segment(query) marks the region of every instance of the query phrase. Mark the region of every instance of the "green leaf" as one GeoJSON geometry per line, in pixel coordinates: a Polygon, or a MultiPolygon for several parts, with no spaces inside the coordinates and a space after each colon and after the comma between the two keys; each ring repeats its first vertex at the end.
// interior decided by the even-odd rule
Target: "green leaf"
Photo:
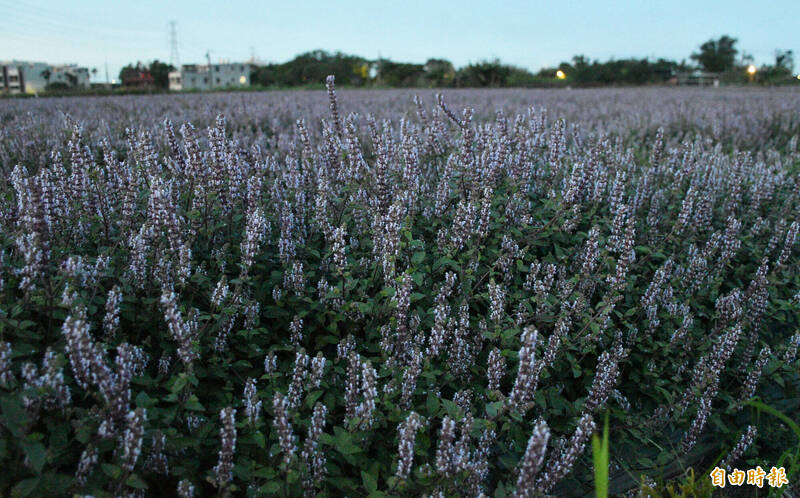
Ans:
{"type": "Polygon", "coordinates": [[[349,432],[341,431],[336,434],[335,439],[335,446],[336,450],[345,455],[349,455],[362,452],[362,448],[354,444],[352,440],[353,436],[349,432]]]}
{"type": "Polygon", "coordinates": [[[264,434],[259,431],[254,434],[253,437],[256,442],[257,445],[263,449],[267,448],[266,447],[266,443],[264,434]]]}
{"type": "Polygon", "coordinates": [[[308,394],[306,398],[306,402],[305,403],[307,407],[312,408],[319,398],[322,396],[323,392],[322,390],[315,390],[308,394]]]}
{"type": "Polygon", "coordinates": [[[278,481],[271,481],[266,484],[260,488],[261,492],[269,496],[273,496],[279,494],[282,487],[282,482],[278,481]]]}
{"type": "Polygon", "coordinates": [[[147,408],[150,406],[150,402],[151,400],[149,396],[143,391],[142,391],[135,397],[136,406],[141,407],[147,408]]]}
{"type": "Polygon", "coordinates": [[[59,452],[68,446],[69,433],[69,425],[66,423],[62,423],[53,426],[49,440],[51,452],[59,452]]]}
{"type": "Polygon", "coordinates": [[[171,393],[177,393],[181,391],[188,383],[188,379],[185,374],[181,374],[175,381],[172,385],[170,389],[171,393]]]}
{"type": "Polygon", "coordinates": [[[117,479],[121,475],[121,471],[120,467],[112,464],[105,463],[101,463],[101,470],[109,477],[113,479],[117,479]]]}
{"type": "Polygon", "coordinates": [[[377,478],[371,474],[365,471],[361,471],[362,482],[369,493],[374,493],[377,489],[377,478]]]}
{"type": "Polygon", "coordinates": [[[449,415],[453,418],[456,419],[460,418],[459,414],[461,410],[457,404],[450,400],[444,399],[439,400],[449,415]]]}
{"type": "Polygon", "coordinates": [[[428,416],[432,416],[436,414],[438,410],[440,405],[439,400],[435,395],[429,393],[427,400],[426,405],[428,416]]]}
{"type": "Polygon", "coordinates": [[[26,479],[18,483],[12,490],[11,497],[23,497],[31,495],[35,490],[38,486],[40,482],[40,477],[26,479]]]}
{"type": "Polygon", "coordinates": [[[198,411],[205,411],[204,407],[198,400],[197,396],[192,396],[186,403],[184,406],[187,410],[198,411]]]}
{"type": "Polygon", "coordinates": [[[445,256],[446,257],[439,258],[433,265],[432,271],[435,271],[442,267],[443,265],[455,270],[458,270],[458,264],[453,260],[445,256]]]}
{"type": "Polygon", "coordinates": [[[23,443],[24,452],[31,466],[36,473],[40,474],[45,463],[46,457],[46,449],[44,445],[40,443],[23,443]]]}
{"type": "Polygon", "coordinates": [[[38,489],[38,494],[42,496],[49,495],[53,495],[57,496],[63,494],[64,490],[70,487],[74,483],[75,478],[69,475],[53,473],[45,473],[41,478],[41,483],[38,489]]]}
{"type": "Polygon", "coordinates": [[[135,473],[130,475],[126,481],[126,485],[138,489],[147,489],[147,484],[135,473]]]}
{"type": "Polygon", "coordinates": [[[17,398],[8,397],[4,397],[0,399],[0,408],[2,411],[2,418],[0,420],[9,430],[15,437],[19,438],[23,437],[20,431],[20,425],[27,423],[28,418],[23,409],[21,404],[17,398]]]}
{"type": "Polygon", "coordinates": [[[499,411],[502,407],[504,403],[503,401],[495,401],[497,402],[488,403],[486,406],[486,412],[488,416],[492,418],[496,417],[499,411]]]}

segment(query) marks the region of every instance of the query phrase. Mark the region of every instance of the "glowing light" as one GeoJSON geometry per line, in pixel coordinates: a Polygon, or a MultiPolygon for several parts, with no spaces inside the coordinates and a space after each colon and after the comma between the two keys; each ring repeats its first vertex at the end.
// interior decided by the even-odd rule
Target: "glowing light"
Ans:
{"type": "Polygon", "coordinates": [[[242,84],[245,84],[247,80],[245,76],[243,74],[238,81],[242,84]]]}
{"type": "Polygon", "coordinates": [[[798,74],[797,77],[798,80],[800,80],[800,74],[798,74]]]}
{"type": "Polygon", "coordinates": [[[566,74],[562,70],[558,70],[556,73],[556,78],[562,80],[566,78],[566,74]]]}
{"type": "Polygon", "coordinates": [[[753,75],[755,74],[757,70],[755,66],[755,65],[750,64],[747,68],[747,73],[751,75],[753,75]]]}

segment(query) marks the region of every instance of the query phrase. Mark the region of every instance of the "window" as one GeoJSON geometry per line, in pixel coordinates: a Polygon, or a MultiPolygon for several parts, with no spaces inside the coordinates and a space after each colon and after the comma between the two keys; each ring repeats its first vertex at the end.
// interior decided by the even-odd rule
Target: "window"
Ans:
{"type": "Polygon", "coordinates": [[[220,79],[218,76],[216,79],[216,83],[218,84],[220,83],[220,79]]]}
{"type": "Polygon", "coordinates": [[[208,78],[206,77],[203,78],[203,83],[207,84],[208,82],[208,78]]]}

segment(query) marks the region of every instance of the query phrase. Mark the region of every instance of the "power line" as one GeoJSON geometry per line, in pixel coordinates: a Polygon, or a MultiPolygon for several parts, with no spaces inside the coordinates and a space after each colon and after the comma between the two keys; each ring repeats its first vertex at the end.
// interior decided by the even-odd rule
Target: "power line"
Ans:
{"type": "Polygon", "coordinates": [[[123,27],[116,27],[98,25],[98,19],[77,18],[72,14],[59,14],[40,9],[26,10],[28,6],[20,4],[12,4],[0,0],[0,6],[10,11],[6,18],[10,26],[26,23],[37,31],[41,31],[42,27],[51,27],[61,30],[73,30],[96,34],[100,31],[116,35],[141,37],[156,35],[156,31],[145,29],[135,29],[123,27]],[[78,22],[69,22],[73,20],[78,22]]]}

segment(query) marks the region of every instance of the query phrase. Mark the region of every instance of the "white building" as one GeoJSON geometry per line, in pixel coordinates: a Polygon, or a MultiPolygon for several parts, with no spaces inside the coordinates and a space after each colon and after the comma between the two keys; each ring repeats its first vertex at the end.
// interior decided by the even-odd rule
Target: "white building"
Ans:
{"type": "Polygon", "coordinates": [[[49,84],[58,83],[65,83],[71,88],[85,88],[89,86],[90,82],[90,76],[88,68],[83,67],[79,67],[76,65],[55,65],[50,67],[51,73],[49,81],[49,84]]]}
{"type": "Polygon", "coordinates": [[[169,75],[169,90],[207,90],[215,88],[233,88],[250,86],[250,65],[243,63],[221,63],[209,65],[183,65],[180,71],[172,71],[169,75]]]}
{"type": "Polygon", "coordinates": [[[182,90],[181,70],[176,70],[174,71],[170,71],[168,75],[169,85],[169,91],[178,91],[182,90]]]}
{"type": "Polygon", "coordinates": [[[21,93],[24,88],[24,83],[22,74],[18,67],[13,65],[2,65],[0,68],[0,90],[5,91],[3,92],[14,94],[21,93]]]}
{"type": "Polygon", "coordinates": [[[61,83],[70,88],[84,88],[89,86],[90,75],[88,68],[71,65],[51,65],[46,63],[14,60],[15,61],[0,61],[0,91],[10,93],[35,93],[44,91],[48,84],[61,83]]]}

